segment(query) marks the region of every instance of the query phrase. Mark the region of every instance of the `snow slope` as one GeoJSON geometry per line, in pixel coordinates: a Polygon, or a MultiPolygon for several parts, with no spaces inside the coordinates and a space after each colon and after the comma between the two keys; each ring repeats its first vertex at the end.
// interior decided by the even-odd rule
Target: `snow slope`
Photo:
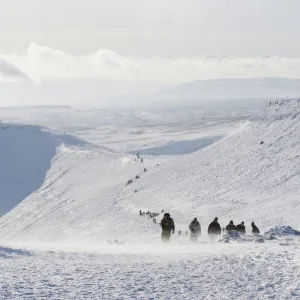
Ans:
{"type": "MultiPolygon", "coordinates": [[[[163,157],[143,156],[143,163],[131,155],[124,155],[90,144],[72,137],[33,126],[18,127],[10,125],[7,134],[17,149],[38,148],[43,154],[35,152],[43,161],[43,175],[44,179],[29,196],[0,219],[0,289],[0,299],[173,299],[300,299],[300,245],[299,232],[279,224],[290,225],[299,230],[299,137],[300,101],[289,101],[268,107],[250,122],[229,136],[195,153],[187,155],[163,157]],[[187,225],[195,215],[201,218],[203,234],[198,244],[190,244],[189,237],[174,235],[170,245],[159,244],[159,227],[149,219],[139,216],[138,209],[159,211],[163,208],[169,210],[174,218],[177,229],[186,229],[187,225]],[[249,222],[254,219],[261,230],[270,229],[266,235],[254,236],[250,234],[237,239],[225,235],[219,242],[208,241],[205,230],[208,222],[217,214],[223,226],[232,218],[239,223],[243,217],[249,233],[249,222]],[[45,156],[48,148],[52,149],[52,155],[45,156]],[[131,185],[125,184],[128,179],[134,179],[131,185]],[[122,242],[105,242],[117,239],[122,242]]],[[[30,152],[15,159],[7,160],[13,151],[8,146],[0,151],[7,158],[1,161],[1,166],[13,168],[24,157],[23,166],[30,152]]],[[[35,174],[28,165],[27,171],[31,176],[35,174]]]]}
{"type": "Polygon", "coordinates": [[[47,172],[51,167],[51,160],[55,157],[57,148],[63,143],[71,147],[75,145],[89,145],[86,142],[71,136],[54,133],[37,126],[8,124],[2,123],[0,127],[0,188],[2,200],[0,204],[0,215],[7,212],[36,190],[39,189],[44,182],[47,172]]]}
{"type": "Polygon", "coordinates": [[[134,156],[111,153],[90,144],[64,144],[58,148],[43,182],[40,187],[0,220],[0,239],[8,241],[30,241],[35,242],[93,244],[115,238],[128,241],[158,240],[159,227],[150,220],[137,214],[140,209],[159,212],[163,209],[169,211],[174,218],[177,229],[186,229],[187,225],[194,216],[201,217],[201,223],[204,229],[213,217],[218,216],[223,227],[231,219],[237,222],[245,221],[249,229],[249,223],[254,219],[262,230],[274,225],[290,225],[296,229],[300,227],[299,212],[300,136],[300,101],[295,100],[268,107],[242,128],[229,136],[191,155],[162,158],[144,156],[144,163],[135,160],[134,156]],[[133,184],[126,186],[127,179],[133,179],[133,184]],[[134,180],[136,175],[141,175],[140,179],[134,180]],[[149,171],[142,173],[145,166],[149,171]]]}

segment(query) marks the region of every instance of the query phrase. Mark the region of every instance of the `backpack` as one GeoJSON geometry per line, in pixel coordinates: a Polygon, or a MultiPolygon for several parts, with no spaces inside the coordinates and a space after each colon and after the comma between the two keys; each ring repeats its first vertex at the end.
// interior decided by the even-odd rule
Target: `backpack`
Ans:
{"type": "Polygon", "coordinates": [[[190,225],[189,229],[193,232],[199,231],[200,227],[200,223],[198,221],[194,222],[194,220],[190,225]]]}
{"type": "Polygon", "coordinates": [[[171,219],[164,219],[166,218],[162,219],[161,224],[163,230],[171,230],[172,228],[173,223],[171,219]]]}

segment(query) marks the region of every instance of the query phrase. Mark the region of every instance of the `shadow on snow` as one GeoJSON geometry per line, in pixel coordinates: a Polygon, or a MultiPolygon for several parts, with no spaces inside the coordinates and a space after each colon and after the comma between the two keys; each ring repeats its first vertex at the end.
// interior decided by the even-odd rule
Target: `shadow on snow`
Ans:
{"type": "Polygon", "coordinates": [[[0,124],[0,188],[1,194],[0,211],[0,215],[5,214],[17,205],[24,199],[40,187],[44,181],[48,170],[50,169],[52,159],[55,155],[57,149],[61,144],[76,145],[84,144],[84,141],[68,135],[61,135],[46,131],[42,128],[37,126],[4,124],[0,124]]]}
{"type": "Polygon", "coordinates": [[[180,155],[193,153],[214,143],[220,140],[224,136],[216,136],[212,137],[206,137],[198,139],[192,140],[186,140],[175,142],[169,142],[168,144],[161,146],[142,149],[136,150],[137,151],[132,151],[129,153],[133,154],[137,152],[143,155],[155,154],[156,155],[180,155]]]}

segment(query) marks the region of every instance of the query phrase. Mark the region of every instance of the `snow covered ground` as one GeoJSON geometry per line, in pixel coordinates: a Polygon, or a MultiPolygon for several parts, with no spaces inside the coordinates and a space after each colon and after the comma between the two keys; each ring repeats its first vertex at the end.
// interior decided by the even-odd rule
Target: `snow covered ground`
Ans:
{"type": "MultiPolygon", "coordinates": [[[[3,122],[43,126],[56,130],[69,133],[75,135],[95,144],[104,145],[120,152],[125,152],[136,151],[140,149],[152,148],[164,146],[171,142],[193,141],[218,136],[225,136],[237,127],[245,122],[255,111],[259,110],[262,106],[266,105],[267,101],[260,100],[250,105],[242,105],[237,101],[231,105],[227,103],[218,102],[206,103],[198,105],[184,103],[168,106],[149,107],[139,106],[132,108],[105,109],[103,108],[85,108],[77,109],[66,106],[54,106],[44,107],[40,106],[26,107],[14,107],[0,108],[0,118],[3,122]]],[[[190,147],[186,147],[190,150],[196,151],[190,147]]]]}
{"type": "Polygon", "coordinates": [[[283,240],[267,241],[263,244],[252,242],[221,244],[202,242],[196,245],[187,244],[153,245],[151,247],[143,245],[111,245],[98,249],[66,251],[55,250],[41,251],[34,250],[30,251],[16,250],[9,248],[0,248],[1,263],[0,268],[2,275],[0,281],[1,288],[0,299],[179,299],[300,299],[299,241],[294,237],[290,236],[283,240]]]}
{"type": "MultiPolygon", "coordinates": [[[[300,299],[300,238],[284,224],[299,230],[300,158],[300,101],[292,100],[269,106],[248,121],[239,117],[222,133],[227,136],[193,153],[182,155],[156,156],[141,154],[143,162],[134,155],[123,151],[160,147],[160,138],[146,134],[143,139],[149,143],[143,147],[140,142],[133,142],[131,147],[111,147],[112,143],[100,143],[104,138],[98,138],[94,130],[95,144],[90,137],[88,142],[74,136],[36,126],[1,124],[0,137],[7,147],[1,147],[1,176],[5,179],[6,169],[18,166],[25,172],[14,171],[19,177],[12,177],[0,186],[6,202],[18,204],[0,219],[0,266],[3,276],[0,280],[0,299],[300,299]],[[247,236],[239,240],[225,239],[210,242],[206,234],[207,225],[217,215],[223,228],[232,219],[237,223],[245,220],[247,236]],[[170,245],[160,245],[160,227],[148,218],[139,215],[139,210],[161,213],[162,209],[171,213],[175,221],[176,232],[170,245]],[[198,244],[190,244],[189,237],[177,235],[178,230],[185,232],[189,223],[195,217],[200,218],[203,234],[198,244]],[[259,237],[252,237],[250,230],[250,221],[255,221],[262,233],[276,226],[280,226],[259,237]],[[29,167],[34,163],[24,164],[35,157],[42,159],[37,169],[29,167]],[[22,182],[27,187],[28,176],[35,181],[30,189],[22,189],[22,182]],[[19,193],[10,193],[10,187],[18,187],[19,193]],[[129,178],[133,180],[132,184],[126,185],[129,178]],[[18,161],[23,157],[23,165],[18,161]],[[270,234],[276,235],[271,240],[270,234]]],[[[115,146],[126,142],[120,131],[114,136],[115,146]]],[[[214,126],[206,126],[211,136],[218,136],[221,130],[214,126]]],[[[177,137],[186,135],[188,126],[175,125],[182,130],[177,137]]],[[[170,127],[163,133],[172,139],[170,127]]],[[[196,137],[196,125],[192,134],[196,137]]]]}

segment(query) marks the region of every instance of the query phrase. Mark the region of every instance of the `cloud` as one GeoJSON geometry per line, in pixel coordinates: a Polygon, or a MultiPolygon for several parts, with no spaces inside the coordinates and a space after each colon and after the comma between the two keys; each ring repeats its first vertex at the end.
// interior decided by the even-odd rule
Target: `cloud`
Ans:
{"type": "Polygon", "coordinates": [[[61,51],[52,49],[48,47],[44,47],[31,43],[26,53],[20,54],[0,54],[0,58],[6,62],[0,66],[2,73],[19,75],[26,74],[29,78],[35,82],[41,82],[49,80],[71,79],[110,79],[140,81],[154,81],[175,83],[206,79],[229,78],[274,77],[300,78],[300,58],[278,57],[180,57],[173,58],[157,57],[127,57],[116,53],[108,49],[100,49],[95,53],[83,55],[78,55],[68,54],[61,51]]]}
{"type": "Polygon", "coordinates": [[[71,55],[58,50],[54,50],[48,47],[42,47],[32,43],[25,54],[20,55],[14,54],[1,56],[12,63],[29,76],[34,82],[39,82],[47,80],[74,79],[131,79],[134,77],[135,71],[134,63],[130,60],[115,53],[109,50],[104,49],[100,50],[95,53],[82,56],[71,55]]]}

